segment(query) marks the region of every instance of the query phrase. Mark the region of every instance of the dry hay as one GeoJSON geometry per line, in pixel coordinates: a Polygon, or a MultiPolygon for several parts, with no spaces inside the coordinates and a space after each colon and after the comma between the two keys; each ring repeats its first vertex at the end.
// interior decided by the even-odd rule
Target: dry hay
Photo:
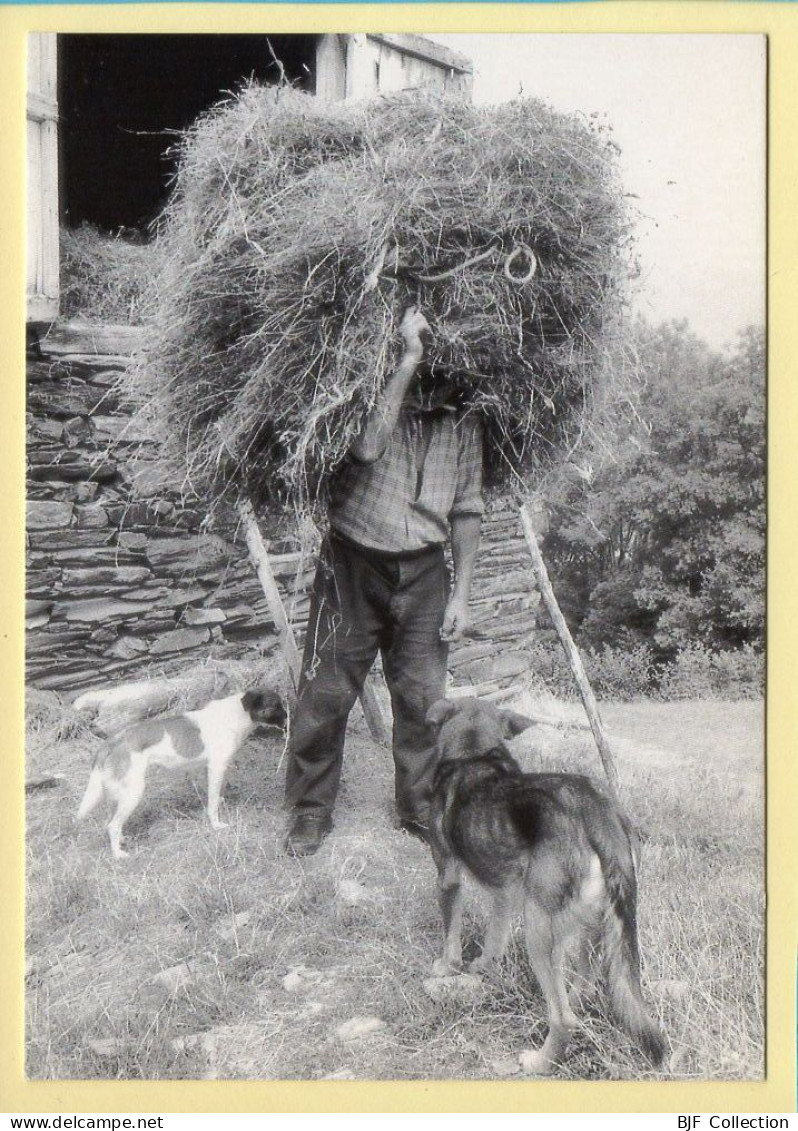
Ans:
{"type": "Polygon", "coordinates": [[[407,305],[418,303],[433,327],[425,352],[423,381],[451,380],[462,407],[482,415],[486,428],[486,461],[490,481],[531,480],[571,449],[583,429],[609,353],[629,267],[629,221],[617,177],[616,146],[596,122],[558,113],[531,99],[487,109],[421,94],[383,98],[364,105],[328,104],[289,88],[251,85],[201,118],[182,139],[178,174],[159,236],[165,267],[152,284],[153,346],[126,386],[153,434],[164,437],[163,480],[214,499],[243,487],[254,500],[305,505],[322,494],[325,481],[346,451],[402,351],[396,328],[407,305]]]}
{"type": "Polygon", "coordinates": [[[75,229],[62,228],[60,232],[60,279],[61,313],[68,318],[79,317],[88,321],[138,324],[142,318],[142,305],[148,282],[157,266],[157,246],[118,235],[107,234],[85,222],[75,229]]]}

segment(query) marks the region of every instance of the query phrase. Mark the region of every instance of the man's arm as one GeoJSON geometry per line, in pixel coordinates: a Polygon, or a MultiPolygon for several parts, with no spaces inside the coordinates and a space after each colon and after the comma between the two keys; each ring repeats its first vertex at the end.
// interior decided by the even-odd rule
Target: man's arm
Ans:
{"type": "Polygon", "coordinates": [[[451,517],[451,543],[455,577],[453,589],[445,610],[443,624],[441,630],[441,639],[448,643],[453,643],[461,640],[469,624],[469,601],[474,569],[480,543],[481,514],[459,514],[451,517]]]}
{"type": "Polygon", "coordinates": [[[484,510],[482,493],[483,427],[478,417],[473,416],[458,423],[458,455],[457,478],[454,500],[449,516],[452,552],[455,576],[454,586],[444,614],[441,637],[446,643],[453,643],[462,639],[469,625],[469,601],[475,564],[480,542],[481,516],[484,510]]]}
{"type": "Polygon", "coordinates": [[[350,447],[350,454],[360,462],[371,463],[377,460],[384,452],[391,434],[395,428],[404,399],[423,355],[423,347],[420,334],[429,327],[423,314],[414,306],[405,311],[399,329],[405,344],[405,351],[396,369],[387,381],[374,407],[369,414],[360,434],[350,447]]]}

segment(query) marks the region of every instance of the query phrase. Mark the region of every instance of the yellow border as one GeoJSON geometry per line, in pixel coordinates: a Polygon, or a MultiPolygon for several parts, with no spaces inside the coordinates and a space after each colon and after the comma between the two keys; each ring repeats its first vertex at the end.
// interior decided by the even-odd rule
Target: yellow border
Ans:
{"type": "Polygon", "coordinates": [[[0,551],[0,621],[4,736],[0,846],[2,853],[0,1003],[4,1003],[0,1044],[0,1109],[7,1112],[536,1112],[792,1112],[796,1110],[796,820],[790,766],[796,736],[791,673],[796,660],[795,633],[798,605],[791,577],[796,538],[791,477],[798,437],[796,382],[798,238],[794,191],[798,181],[798,10],[790,3],[671,0],[598,0],[594,3],[329,5],[161,4],[0,6],[0,97],[4,150],[0,164],[0,374],[3,399],[0,408],[0,481],[4,488],[0,551]],[[555,1082],[425,1083],[26,1082],[23,1077],[22,1033],[23,901],[23,651],[24,249],[25,35],[30,31],[115,32],[262,31],[443,31],[650,33],[766,33],[769,37],[769,363],[770,479],[768,759],[768,1079],[759,1083],[559,1083],[555,1082]]]}

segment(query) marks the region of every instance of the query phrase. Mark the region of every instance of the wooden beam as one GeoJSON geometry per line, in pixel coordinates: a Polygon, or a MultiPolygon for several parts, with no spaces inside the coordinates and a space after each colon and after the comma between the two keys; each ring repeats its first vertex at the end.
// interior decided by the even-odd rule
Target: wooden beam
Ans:
{"type": "Polygon", "coordinates": [[[247,499],[242,499],[238,505],[238,511],[250,557],[263,590],[272,619],[277,629],[280,645],[295,688],[298,684],[301,665],[301,659],[295,640],[269,560],[267,549],[263,540],[251,502],[247,499]]]}
{"type": "Polygon", "coordinates": [[[315,95],[321,99],[333,101],[344,100],[346,93],[346,38],[337,34],[322,34],[316,38],[315,95]]]}
{"type": "Polygon", "coordinates": [[[581,696],[612,796],[618,802],[619,782],[614,758],[605,734],[594,695],[591,688],[579,653],[555,596],[544,561],[540,552],[532,521],[526,503],[520,506],[520,515],[525,538],[532,560],[533,571],[542,597],[564,649],[581,696]]]}

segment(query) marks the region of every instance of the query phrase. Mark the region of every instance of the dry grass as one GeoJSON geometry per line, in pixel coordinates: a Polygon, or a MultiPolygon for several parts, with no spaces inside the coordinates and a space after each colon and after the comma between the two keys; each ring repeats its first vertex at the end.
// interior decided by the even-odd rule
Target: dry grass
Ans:
{"type": "Polygon", "coordinates": [[[128,324],[140,324],[144,319],[144,296],[149,287],[149,281],[158,269],[158,248],[154,245],[104,233],[90,224],[85,223],[76,229],[62,228],[60,234],[60,287],[62,316],[96,322],[128,324]]]}
{"type": "MultiPolygon", "coordinates": [[[[130,828],[135,853],[123,864],[113,860],[99,819],[75,828],[72,819],[91,763],[90,743],[51,697],[49,730],[32,729],[28,760],[67,777],[63,787],[29,799],[27,880],[28,1070],[33,1077],[192,1078],[495,1078],[515,1071],[517,1053],[543,1037],[542,1001],[519,944],[514,943],[500,975],[473,997],[432,1002],[422,984],[441,943],[432,862],[425,846],[392,829],[390,755],[375,749],[358,723],[353,727],[334,833],[317,856],[301,862],[277,855],[282,833],[280,743],[251,741],[244,747],[225,788],[227,830],[212,833],[202,811],[204,783],[172,778],[155,783],[130,828]],[[384,1025],[366,1038],[343,1041],[335,1030],[353,1017],[378,1017],[384,1025]]],[[[673,1078],[757,1079],[763,1071],[763,868],[758,704],[722,705],[727,725],[718,731],[716,704],[674,704],[666,719],[658,714],[655,746],[640,734],[662,705],[641,703],[609,711],[628,804],[644,832],[640,917],[645,991],[670,1037],[673,1078]],[[727,751],[732,747],[738,788],[728,789],[727,751]],[[682,739],[691,731],[703,737],[695,757],[682,739]]],[[[648,1078],[642,1059],[598,1008],[585,1014],[563,1074],[569,1078],[648,1078]]],[[[538,729],[516,741],[516,752],[525,766],[597,769],[590,741],[565,732],[538,729]]],[[[483,899],[470,891],[466,927],[470,954],[482,932],[483,899]]]]}
{"type": "Polygon", "coordinates": [[[170,443],[164,454],[163,477],[212,494],[244,486],[252,498],[302,503],[315,498],[355,435],[398,357],[400,312],[410,303],[419,303],[432,324],[425,380],[451,379],[461,404],[486,420],[488,476],[503,482],[539,472],[578,439],[609,354],[617,367],[622,348],[614,330],[629,269],[629,222],[617,175],[615,145],[596,122],[558,113],[532,99],[489,109],[426,95],[380,99],[366,105],[329,105],[289,88],[251,86],[199,119],[181,142],[178,179],[159,234],[165,269],[152,280],[153,344],[146,360],[128,379],[127,392],[170,443]]]}

